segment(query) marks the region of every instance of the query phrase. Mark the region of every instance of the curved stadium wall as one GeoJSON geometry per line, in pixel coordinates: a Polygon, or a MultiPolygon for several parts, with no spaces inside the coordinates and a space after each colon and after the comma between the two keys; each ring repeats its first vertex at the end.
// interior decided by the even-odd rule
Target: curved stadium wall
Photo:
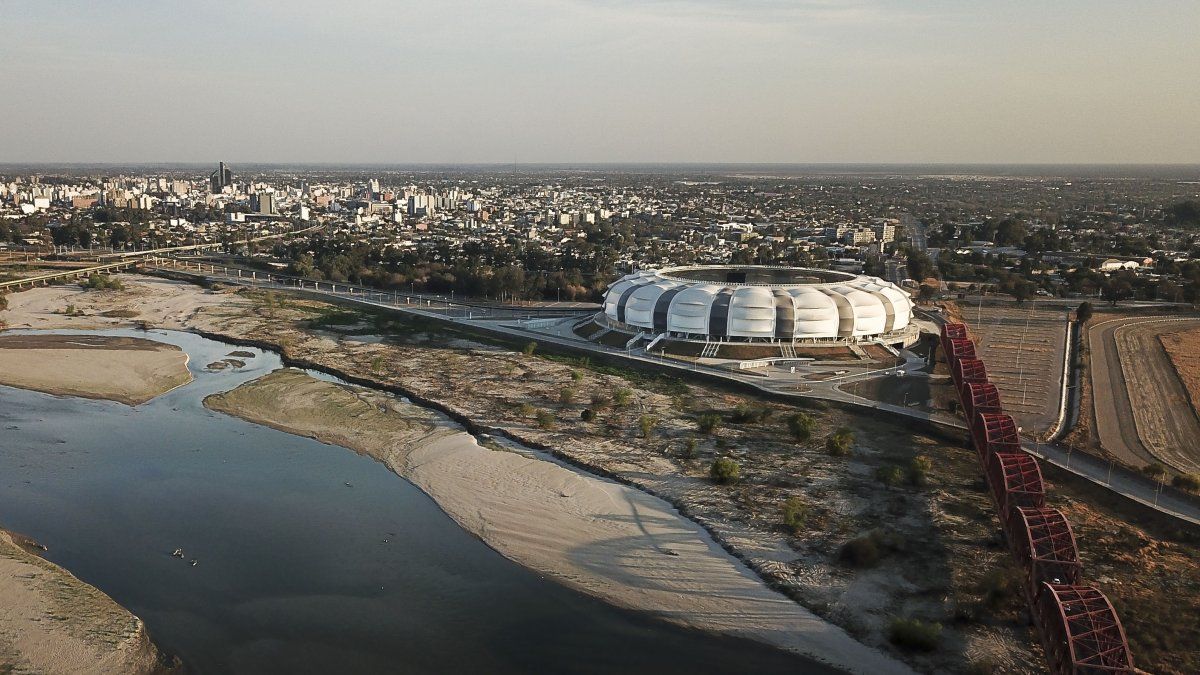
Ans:
{"type": "Polygon", "coordinates": [[[911,324],[913,306],[908,294],[896,285],[875,277],[801,268],[758,266],[693,266],[640,271],[617,279],[605,293],[603,320],[613,329],[636,333],[649,333],[687,340],[761,342],[817,342],[902,341],[911,324]]]}

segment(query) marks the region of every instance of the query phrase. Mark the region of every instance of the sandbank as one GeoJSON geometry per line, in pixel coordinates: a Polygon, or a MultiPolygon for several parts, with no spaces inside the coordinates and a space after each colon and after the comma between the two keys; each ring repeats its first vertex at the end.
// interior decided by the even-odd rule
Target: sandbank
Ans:
{"type": "Polygon", "coordinates": [[[771,589],[742,564],[719,547],[704,530],[663,501],[637,489],[584,473],[521,449],[481,446],[474,437],[430,412],[381,392],[319,380],[293,369],[283,369],[223,394],[206,397],[205,406],[257,423],[342,446],[381,461],[430,495],[454,520],[506,557],[581,591],[623,607],[647,612],[681,625],[756,640],[854,672],[908,672],[908,667],[854,640],[848,634],[771,589]]]}
{"type": "Polygon", "coordinates": [[[0,335],[0,384],[52,394],[111,400],[130,405],[137,405],[191,381],[191,375],[187,367],[187,354],[176,346],[137,338],[83,335],[0,335]]]}

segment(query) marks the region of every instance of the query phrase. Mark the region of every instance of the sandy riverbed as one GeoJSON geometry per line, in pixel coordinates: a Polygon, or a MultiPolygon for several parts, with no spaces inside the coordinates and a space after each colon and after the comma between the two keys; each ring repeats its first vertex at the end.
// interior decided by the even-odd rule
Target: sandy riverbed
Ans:
{"type": "Polygon", "coordinates": [[[343,446],[378,459],[431,495],[450,516],[505,556],[578,589],[624,607],[646,611],[680,624],[731,635],[756,639],[857,672],[894,672],[905,668],[771,590],[665,502],[630,487],[587,475],[523,451],[482,447],[472,437],[421,409],[379,392],[322,381],[291,369],[278,371],[228,393],[211,396],[204,403],[211,408],[286,431],[343,446]]]}
{"type": "Polygon", "coordinates": [[[34,335],[0,335],[0,384],[53,394],[112,400],[129,405],[137,405],[191,381],[191,375],[187,368],[187,355],[177,347],[154,341],[123,337],[98,336],[34,335]]]}
{"type": "Polygon", "coordinates": [[[167,671],[141,620],[118,605],[106,595],[78,579],[65,570],[29,552],[16,543],[21,539],[0,529],[0,672],[26,673],[135,674],[167,671]]]}

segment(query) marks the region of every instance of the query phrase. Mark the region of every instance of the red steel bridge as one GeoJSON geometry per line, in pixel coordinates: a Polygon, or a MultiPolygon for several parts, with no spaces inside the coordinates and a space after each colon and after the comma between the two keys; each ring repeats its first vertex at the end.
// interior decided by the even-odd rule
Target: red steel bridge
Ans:
{"type": "Polygon", "coordinates": [[[965,324],[951,323],[942,326],[941,347],[949,366],[975,449],[1010,550],[1024,572],[1024,590],[1051,672],[1060,675],[1102,675],[1114,673],[1136,673],[1124,629],[1111,603],[1101,591],[1085,581],[1073,531],[1063,512],[1046,506],[1046,495],[1038,459],[1022,450],[1015,420],[1003,411],[996,387],[989,381],[984,363],[978,358],[965,324]]]}

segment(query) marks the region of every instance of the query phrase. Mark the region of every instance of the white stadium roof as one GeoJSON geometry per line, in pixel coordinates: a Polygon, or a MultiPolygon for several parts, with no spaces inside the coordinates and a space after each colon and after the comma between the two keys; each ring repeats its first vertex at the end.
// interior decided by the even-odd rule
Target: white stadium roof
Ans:
{"type": "Polygon", "coordinates": [[[873,277],[799,268],[756,266],[696,266],[640,271],[621,278],[610,286],[605,296],[604,313],[611,323],[628,329],[707,339],[764,340],[861,338],[899,331],[911,323],[913,306],[908,294],[892,283],[873,277]]]}

